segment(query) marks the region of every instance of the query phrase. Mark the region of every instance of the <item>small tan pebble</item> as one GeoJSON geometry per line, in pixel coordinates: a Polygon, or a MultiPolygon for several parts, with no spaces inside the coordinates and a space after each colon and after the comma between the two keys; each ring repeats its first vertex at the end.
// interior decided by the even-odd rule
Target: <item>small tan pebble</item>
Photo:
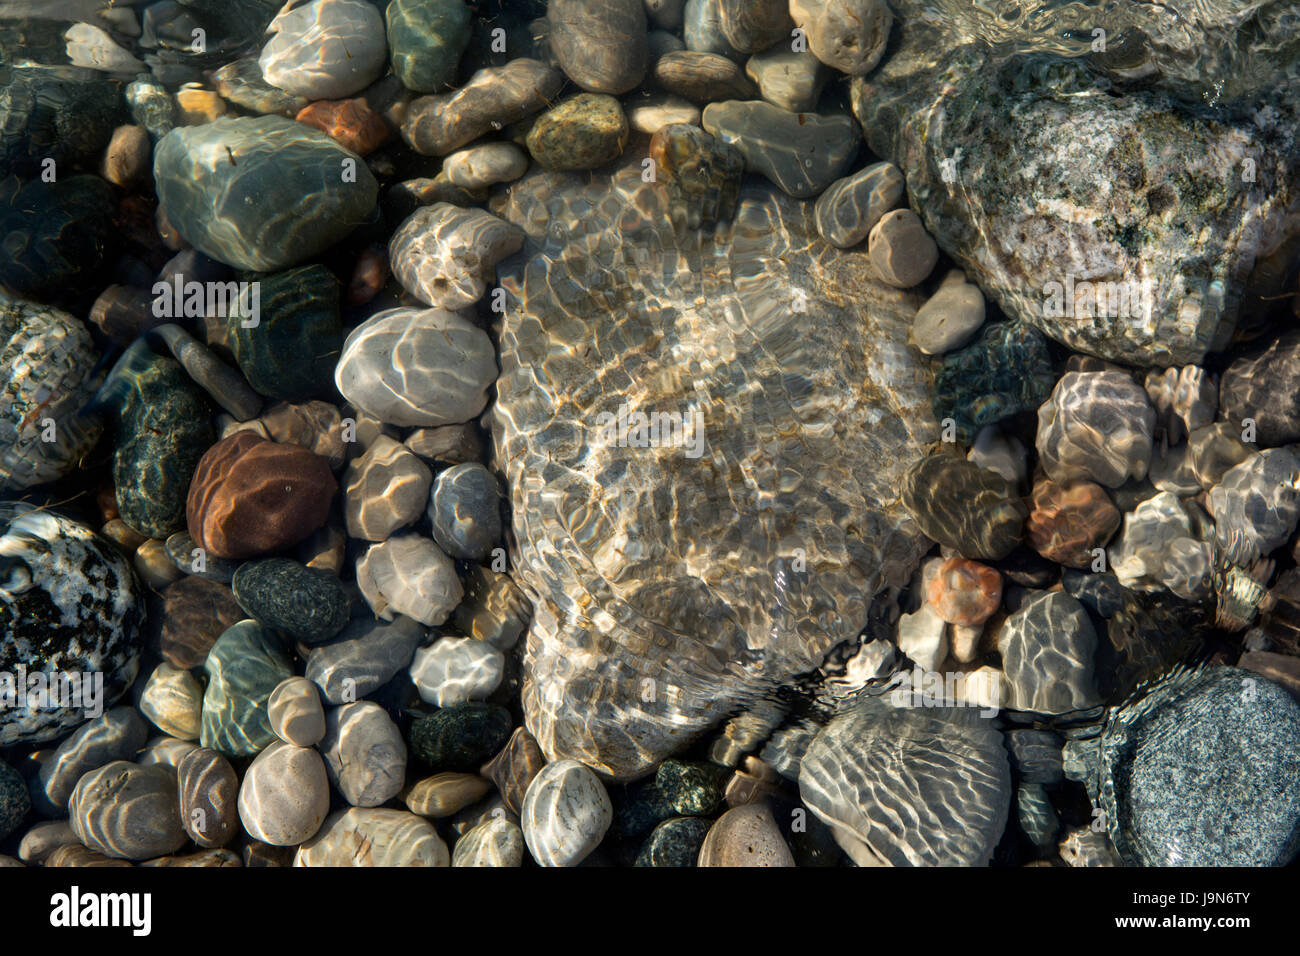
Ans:
{"type": "Polygon", "coordinates": [[[132,867],[132,863],[126,860],[110,858],[87,848],[79,843],[58,847],[45,860],[45,867],[132,867]]]}
{"type": "Polygon", "coordinates": [[[966,626],[954,625],[950,630],[950,646],[953,659],[960,663],[969,663],[974,661],[979,654],[979,649],[983,631],[983,626],[966,626]]]}
{"type": "Polygon", "coordinates": [[[134,554],[139,547],[149,539],[132,529],[120,518],[114,518],[104,524],[100,532],[129,554],[134,554]]]}
{"type": "Polygon", "coordinates": [[[666,126],[676,124],[699,125],[702,117],[700,108],[686,99],[670,94],[657,94],[629,101],[627,111],[628,124],[637,132],[652,135],[666,126]]]}
{"type": "Polygon", "coordinates": [[[313,683],[305,678],[295,676],[282,681],[273,691],[268,702],[268,715],[272,729],[281,740],[300,747],[313,747],[325,736],[326,727],[325,714],[319,693],[313,683]]]}
{"type": "Polygon", "coordinates": [[[177,124],[181,126],[196,126],[210,123],[226,114],[227,106],[224,100],[215,92],[187,84],[175,94],[177,124]]]}
{"type": "Polygon", "coordinates": [[[148,539],[137,548],[133,561],[136,570],[145,584],[159,591],[183,576],[183,572],[178,568],[161,540],[148,539]]]}
{"type": "Polygon", "coordinates": [[[197,740],[199,735],[203,690],[198,681],[190,671],[179,668],[167,662],[159,664],[147,680],[139,704],[139,710],[164,733],[181,740],[197,740]]]}
{"type": "Polygon", "coordinates": [[[104,179],[122,188],[128,188],[141,181],[150,170],[151,143],[147,132],[143,127],[134,125],[122,125],[115,129],[105,152],[101,173],[104,179]]]}
{"type": "Polygon", "coordinates": [[[938,247],[926,231],[918,216],[909,209],[896,209],[885,214],[872,229],[868,238],[868,250],[871,261],[881,281],[898,288],[912,288],[929,276],[938,260],[938,247]]]}
{"type": "Polygon", "coordinates": [[[529,166],[529,158],[523,150],[511,143],[489,143],[458,151],[448,156],[444,161],[442,171],[453,184],[466,189],[481,189],[495,184],[514,181],[525,174],[529,166]]]}
{"type": "Polygon", "coordinates": [[[275,845],[286,846],[300,844],[317,833],[329,812],[330,786],[324,762],[318,751],[277,741],[271,744],[254,759],[245,774],[238,796],[238,813],[245,830],[256,839],[275,845]]]}
{"type": "Polygon", "coordinates": [[[81,845],[68,820],[56,820],[35,824],[24,834],[18,848],[18,858],[27,863],[36,864],[44,863],[60,846],[81,845]]]}
{"type": "Polygon", "coordinates": [[[940,354],[959,348],[970,340],[984,323],[986,310],[983,295],[975,285],[965,282],[960,270],[951,270],[940,287],[918,311],[913,323],[912,338],[918,349],[926,354],[940,354]]]}
{"type": "Polygon", "coordinates": [[[761,801],[729,809],[712,824],[701,847],[697,861],[698,867],[794,867],[795,861],[767,802],[761,801]]]}
{"type": "Polygon", "coordinates": [[[198,744],[190,740],[183,740],[169,736],[160,736],[151,739],[139,755],[137,761],[141,765],[159,764],[175,768],[189,753],[198,748],[198,744]]]}
{"type": "Polygon", "coordinates": [[[488,780],[473,774],[448,772],[434,775],[419,781],[411,787],[404,799],[407,808],[418,815],[435,818],[451,816],[485,796],[493,787],[488,780]]]}

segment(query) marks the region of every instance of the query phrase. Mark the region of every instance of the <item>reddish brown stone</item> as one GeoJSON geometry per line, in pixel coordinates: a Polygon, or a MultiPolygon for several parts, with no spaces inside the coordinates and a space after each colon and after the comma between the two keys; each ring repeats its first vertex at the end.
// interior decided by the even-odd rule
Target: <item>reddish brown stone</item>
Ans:
{"type": "Polygon", "coordinates": [[[370,109],[363,99],[350,99],[338,101],[317,101],[302,109],[296,116],[297,121],[326,133],[347,149],[361,156],[365,156],[386,142],[391,132],[381,117],[370,109]]]}
{"type": "Polygon", "coordinates": [[[386,248],[378,246],[370,246],[359,255],[348,288],[348,304],[359,305],[367,303],[377,295],[389,278],[389,262],[386,248]]]}
{"type": "Polygon", "coordinates": [[[481,768],[480,774],[493,782],[508,808],[515,814],[519,814],[527,786],[546,764],[546,760],[535,739],[526,729],[521,727],[516,729],[503,750],[481,768]]]}
{"type": "Polygon", "coordinates": [[[230,588],[221,583],[197,577],[184,577],[167,586],[161,593],[164,601],[157,650],[174,666],[188,669],[201,666],[218,637],[228,628],[248,616],[237,603],[230,588]]]}
{"type": "Polygon", "coordinates": [[[1026,524],[1028,542],[1040,555],[1069,567],[1083,569],[1089,567],[1094,559],[1093,550],[1104,545],[1120,526],[1121,515],[1104,488],[1092,482],[1079,481],[1066,486],[1044,478],[1035,483],[1031,497],[1031,511],[1026,524]]]}
{"type": "Polygon", "coordinates": [[[301,542],[324,524],[338,486],[326,460],[301,447],[268,441],[249,431],[240,431],[210,447],[198,464],[187,498],[187,520],[189,531],[196,544],[221,558],[242,558],[278,551],[301,542]]]}
{"type": "Polygon", "coordinates": [[[1000,606],[1002,593],[1001,575],[991,567],[965,558],[952,557],[937,565],[926,575],[927,601],[945,622],[963,626],[977,626],[986,621],[1000,606]]]}

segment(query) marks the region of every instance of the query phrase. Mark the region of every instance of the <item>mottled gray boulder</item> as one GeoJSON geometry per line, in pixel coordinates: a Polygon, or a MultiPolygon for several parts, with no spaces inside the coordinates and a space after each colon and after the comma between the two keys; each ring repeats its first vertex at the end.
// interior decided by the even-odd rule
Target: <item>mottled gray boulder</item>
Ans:
{"type": "Polygon", "coordinates": [[[836,718],[816,737],[803,758],[799,775],[800,798],[815,815],[830,826],[836,841],[859,865],[928,866],[986,865],[1004,829],[1012,795],[1010,771],[1000,731],[976,710],[961,708],[890,708],[881,701],[866,700],[836,718]]]}
{"type": "Polygon", "coordinates": [[[561,68],[579,86],[591,92],[615,94],[626,93],[640,84],[647,68],[646,17],[642,0],[551,0],[547,5],[550,47],[561,68]]]}
{"type": "Polygon", "coordinates": [[[721,141],[737,146],[744,157],[747,170],[763,175],[789,195],[800,199],[816,196],[845,172],[858,150],[860,142],[857,125],[850,116],[840,114],[792,113],[762,101],[728,101],[708,105],[703,112],[702,126],[721,141]]]}
{"type": "Polygon", "coordinates": [[[372,212],[379,186],[363,161],[323,133],[277,115],[254,118],[223,118],[202,126],[176,128],[159,142],[155,151],[154,172],[159,198],[170,222],[187,241],[206,255],[237,268],[272,272],[310,259],[345,236],[372,212]]]}
{"type": "Polygon", "coordinates": [[[1269,449],[1251,456],[1225,473],[1220,483],[1209,491],[1207,509],[1215,521],[1215,538],[1221,552],[1228,561],[1243,567],[1277,549],[1289,539],[1300,520],[1300,456],[1288,447],[1269,449]]]}
{"type": "Polygon", "coordinates": [[[1002,657],[1004,674],[1003,703],[1009,709],[1056,715],[1089,708],[1101,702],[1096,685],[1094,656],[1098,645],[1097,635],[1085,608],[1074,598],[1061,592],[1039,592],[1024,600],[1019,609],[1007,618],[997,634],[997,647],[1002,657]]]}

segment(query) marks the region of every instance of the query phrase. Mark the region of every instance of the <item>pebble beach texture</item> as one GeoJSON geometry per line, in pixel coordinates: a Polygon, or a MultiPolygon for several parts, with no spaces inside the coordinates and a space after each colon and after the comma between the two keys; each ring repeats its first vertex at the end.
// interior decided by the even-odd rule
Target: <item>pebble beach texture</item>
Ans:
{"type": "Polygon", "coordinates": [[[0,29],[0,865],[9,866],[1287,866],[1300,852],[1300,300],[1299,57],[1289,0],[1251,5],[1266,27],[1247,45],[1223,3],[1107,4],[1110,49],[1090,49],[1092,5],[1002,0],[327,0],[106,6],[87,0],[54,30],[0,29]],[[49,700],[28,693],[31,673],[55,676],[49,700]]]}

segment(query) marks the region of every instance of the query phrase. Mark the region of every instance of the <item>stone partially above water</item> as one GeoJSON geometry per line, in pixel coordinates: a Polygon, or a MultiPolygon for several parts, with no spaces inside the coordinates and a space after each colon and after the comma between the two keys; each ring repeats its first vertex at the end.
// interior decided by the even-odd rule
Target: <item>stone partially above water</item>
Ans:
{"type": "Polygon", "coordinates": [[[277,115],[254,118],[223,118],[202,126],[177,128],[160,141],[155,151],[154,174],[160,202],[170,222],[193,246],[210,257],[234,267],[263,272],[279,270],[310,259],[344,237],[373,211],[379,187],[365,163],[322,132],[277,115]]]}
{"type": "Polygon", "coordinates": [[[762,101],[728,101],[711,104],[704,109],[702,122],[705,129],[722,141],[736,146],[744,156],[747,170],[765,176],[787,194],[796,198],[810,198],[818,195],[846,171],[858,150],[860,140],[857,125],[851,117],[841,114],[792,113],[762,101]]]}

